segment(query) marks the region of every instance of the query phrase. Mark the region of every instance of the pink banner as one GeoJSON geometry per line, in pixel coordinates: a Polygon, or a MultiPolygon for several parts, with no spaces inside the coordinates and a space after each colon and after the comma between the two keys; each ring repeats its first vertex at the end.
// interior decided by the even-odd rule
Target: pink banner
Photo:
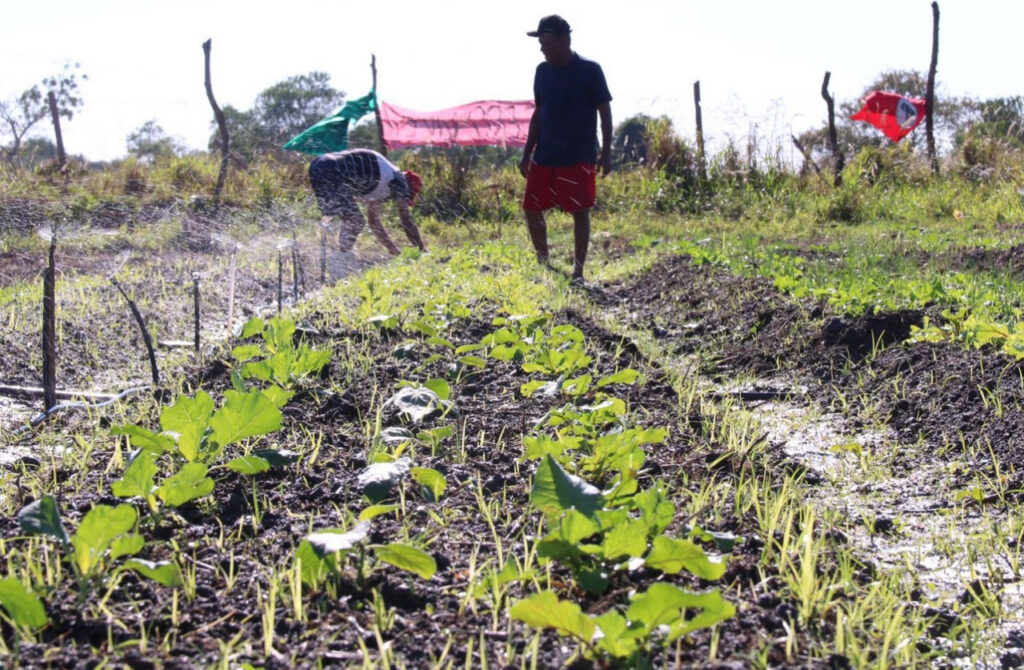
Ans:
{"type": "Polygon", "coordinates": [[[525,145],[529,124],[534,108],[533,101],[489,101],[476,102],[432,112],[421,112],[381,102],[380,108],[384,139],[389,149],[399,149],[420,146],[486,146],[491,145],[521,147],[525,145]]]}

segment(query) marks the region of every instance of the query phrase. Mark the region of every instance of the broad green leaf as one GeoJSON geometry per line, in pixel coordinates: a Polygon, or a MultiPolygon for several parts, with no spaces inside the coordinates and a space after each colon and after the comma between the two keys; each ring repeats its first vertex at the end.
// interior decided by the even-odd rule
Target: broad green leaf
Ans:
{"type": "Polygon", "coordinates": [[[560,538],[571,543],[579,543],[597,533],[599,529],[598,524],[593,520],[574,509],[569,509],[559,520],[557,533],[560,538]]]}
{"type": "Polygon", "coordinates": [[[442,401],[434,391],[426,387],[407,387],[399,389],[385,404],[393,404],[399,412],[407,414],[414,423],[419,423],[431,415],[443,411],[444,405],[442,401]]]}
{"type": "Polygon", "coordinates": [[[595,646],[616,658],[627,658],[639,649],[639,642],[637,638],[637,631],[630,631],[626,618],[615,610],[611,610],[595,618],[595,622],[600,632],[595,646]]]}
{"type": "Polygon", "coordinates": [[[164,503],[173,507],[177,507],[196,499],[209,495],[214,490],[214,481],[206,476],[208,466],[197,463],[186,463],[177,474],[164,480],[163,484],[157,489],[157,494],[164,503]]]}
{"type": "Polygon", "coordinates": [[[677,621],[671,625],[667,641],[671,642],[681,636],[698,629],[707,628],[733,617],[737,613],[734,605],[724,599],[718,590],[705,593],[691,595],[692,599],[686,606],[690,608],[701,608],[702,612],[691,618],[677,621]]]}
{"type": "Polygon", "coordinates": [[[56,502],[52,495],[46,494],[21,509],[18,514],[18,520],[22,529],[29,534],[43,534],[53,536],[66,545],[70,539],[63,526],[56,502]]]}
{"type": "Polygon", "coordinates": [[[562,636],[569,636],[586,643],[590,643],[594,636],[596,625],[593,619],[583,613],[576,603],[565,601],[560,601],[554,591],[546,590],[514,603],[508,612],[511,617],[535,628],[553,628],[562,636]]]}
{"type": "Polygon", "coordinates": [[[178,587],[181,583],[181,577],[179,567],[170,561],[161,561],[155,562],[137,558],[133,558],[125,561],[122,568],[133,570],[158,583],[164,586],[173,587],[178,587]]]}
{"type": "Polygon", "coordinates": [[[455,349],[455,354],[460,356],[471,352],[486,348],[486,346],[482,344],[476,343],[478,344],[469,344],[460,346],[455,349]]]}
{"type": "Polygon", "coordinates": [[[435,378],[424,381],[424,386],[432,391],[442,400],[450,400],[450,385],[443,379],[435,378]]]}
{"type": "Polygon", "coordinates": [[[457,362],[465,366],[483,370],[486,366],[486,361],[478,356],[470,356],[461,356],[457,358],[457,362]]]}
{"type": "Polygon", "coordinates": [[[408,457],[402,457],[393,462],[375,463],[370,465],[357,476],[357,482],[364,492],[373,502],[377,502],[384,498],[410,471],[411,461],[408,457]]]}
{"type": "Polygon", "coordinates": [[[240,457],[233,459],[226,463],[226,467],[231,470],[238,473],[251,476],[268,471],[271,467],[268,461],[258,456],[250,455],[251,456],[240,457]]]}
{"type": "Polygon", "coordinates": [[[269,360],[262,360],[246,363],[241,370],[241,377],[244,379],[254,378],[261,381],[269,381],[274,378],[274,370],[269,360]]]}
{"type": "Polygon", "coordinates": [[[416,437],[425,442],[439,441],[444,438],[451,437],[454,433],[452,426],[437,426],[437,427],[417,433],[416,437]]]}
{"type": "Polygon", "coordinates": [[[668,436],[668,430],[664,428],[652,428],[644,430],[640,430],[635,433],[639,444],[654,444],[664,442],[668,436]]]}
{"type": "Polygon", "coordinates": [[[111,490],[114,496],[121,498],[140,497],[147,501],[155,486],[154,478],[157,472],[157,467],[151,453],[143,451],[131,462],[120,480],[114,481],[111,485],[111,490]]]}
{"type": "Polygon", "coordinates": [[[604,566],[597,566],[579,570],[576,575],[577,581],[582,588],[588,593],[596,595],[604,593],[607,589],[609,582],[609,575],[604,566]]]}
{"type": "Polygon", "coordinates": [[[287,404],[294,396],[296,392],[286,390],[276,385],[271,385],[261,390],[261,393],[275,405],[280,408],[287,404]]]}
{"type": "Polygon", "coordinates": [[[675,574],[684,569],[704,580],[713,581],[721,578],[725,571],[725,565],[720,557],[708,557],[702,547],[687,539],[678,540],[664,535],[659,535],[654,538],[651,551],[645,559],[645,565],[660,570],[668,574],[675,574]]]}
{"type": "Polygon", "coordinates": [[[564,383],[564,379],[560,379],[547,381],[543,380],[535,380],[525,383],[520,386],[520,394],[524,397],[528,398],[538,392],[544,397],[552,397],[558,394],[564,383]]]}
{"type": "Polygon", "coordinates": [[[350,550],[357,544],[367,538],[371,524],[367,521],[359,521],[352,529],[346,532],[339,529],[328,529],[307,535],[304,539],[309,543],[318,556],[322,558],[327,555],[339,552],[345,552],[350,550]]]}
{"type": "Polygon", "coordinates": [[[399,509],[401,507],[396,504],[379,504],[377,505],[372,505],[362,510],[358,516],[358,521],[369,521],[376,517],[393,512],[399,509]]]}
{"type": "Polygon", "coordinates": [[[614,559],[622,556],[639,557],[645,553],[647,548],[647,536],[649,529],[648,525],[641,520],[630,520],[624,523],[614,526],[605,533],[602,545],[603,554],[606,559],[614,559]]]}
{"type": "Polygon", "coordinates": [[[299,565],[299,569],[303,583],[313,589],[319,588],[326,577],[337,568],[336,556],[332,553],[323,557],[319,556],[311,543],[303,540],[296,550],[294,559],[299,565]]]}
{"type": "Polygon", "coordinates": [[[670,625],[669,642],[691,631],[711,626],[729,618],[735,614],[735,607],[723,599],[718,590],[704,593],[689,593],[672,584],[662,583],[654,583],[646,592],[636,595],[631,602],[626,615],[630,621],[638,622],[650,629],[663,625],[670,625]],[[696,616],[683,618],[683,610],[696,609],[702,610],[696,616]]]}
{"type": "Polygon", "coordinates": [[[99,567],[105,553],[109,548],[114,539],[129,532],[135,525],[138,515],[134,507],[127,504],[122,504],[115,507],[101,504],[94,506],[83,518],[71,541],[74,551],[74,560],[81,573],[87,575],[92,573],[95,568],[99,567]]]}
{"type": "Polygon", "coordinates": [[[568,443],[563,441],[556,441],[546,434],[539,434],[535,436],[527,436],[523,437],[524,453],[525,458],[532,460],[539,459],[549,454],[557,458],[568,448],[568,443]]]}
{"type": "Polygon", "coordinates": [[[638,371],[631,369],[624,369],[614,373],[603,377],[598,380],[596,386],[602,388],[609,385],[618,383],[623,384],[633,384],[639,375],[638,371]]]}
{"type": "Polygon", "coordinates": [[[655,534],[661,533],[673,522],[675,515],[675,504],[668,500],[660,484],[658,486],[652,487],[638,493],[632,498],[633,506],[640,511],[641,517],[650,527],[655,534]]]}
{"type": "Polygon", "coordinates": [[[435,573],[437,568],[436,563],[432,556],[417,548],[400,543],[391,543],[387,545],[374,547],[375,556],[382,561],[416,574],[423,579],[430,579],[435,573]]]}
{"type": "Polygon", "coordinates": [[[264,340],[269,350],[276,352],[293,348],[293,338],[296,328],[295,323],[290,319],[279,316],[274,316],[266,322],[266,325],[263,331],[264,340]]]}
{"type": "Polygon", "coordinates": [[[263,333],[265,326],[263,320],[259,317],[253,317],[244,325],[241,334],[241,339],[247,339],[255,335],[263,333]]]}
{"type": "Polygon", "coordinates": [[[428,344],[432,344],[435,346],[442,346],[446,349],[455,349],[455,344],[443,338],[436,335],[434,335],[424,340],[422,340],[428,344]]]}
{"type": "Polygon", "coordinates": [[[603,504],[603,497],[597,488],[578,477],[569,474],[554,460],[550,454],[546,454],[538,467],[530,496],[530,502],[547,515],[574,508],[586,516],[592,516],[603,504]]]}
{"type": "Polygon", "coordinates": [[[446,480],[443,474],[434,469],[414,467],[411,470],[411,475],[413,479],[423,486],[430,495],[430,500],[434,502],[439,501],[445,490],[446,486],[446,480]]]}
{"type": "Polygon", "coordinates": [[[253,344],[247,344],[234,347],[231,352],[233,358],[239,362],[246,362],[260,355],[262,352],[261,348],[257,345],[253,344]]]}
{"type": "Polygon", "coordinates": [[[330,360],[331,355],[329,350],[312,349],[303,347],[291,369],[291,378],[299,378],[318,373],[330,360]]]}
{"type": "Polygon", "coordinates": [[[131,533],[117,537],[111,544],[111,559],[115,559],[124,556],[131,556],[136,554],[144,548],[145,540],[141,535],[131,533]]]}
{"type": "Polygon", "coordinates": [[[689,593],[672,584],[657,582],[649,587],[647,591],[634,596],[627,611],[627,618],[631,621],[640,623],[652,630],[662,625],[671,624],[682,616],[681,609],[687,607],[693,599],[694,594],[689,593]]]}
{"type": "Polygon", "coordinates": [[[22,584],[18,579],[8,577],[0,580],[0,606],[7,610],[15,624],[29,628],[38,628],[48,624],[48,619],[44,606],[38,596],[22,584]]]}
{"type": "Polygon", "coordinates": [[[192,399],[183,395],[178,397],[174,405],[165,408],[162,412],[160,418],[160,424],[164,431],[178,434],[178,450],[187,461],[194,461],[198,457],[201,441],[209,425],[214,406],[214,401],[206,391],[199,390],[192,399]]]}
{"type": "Polygon", "coordinates": [[[133,424],[124,424],[111,427],[111,434],[128,436],[132,447],[153,453],[157,455],[173,450],[176,442],[172,436],[162,433],[157,433],[133,424]]]}
{"type": "Polygon", "coordinates": [[[210,419],[210,425],[213,429],[210,440],[223,447],[253,436],[265,434],[281,429],[282,423],[282,415],[280,409],[264,395],[256,390],[244,394],[229,390],[224,392],[226,400],[224,404],[210,419]]]}

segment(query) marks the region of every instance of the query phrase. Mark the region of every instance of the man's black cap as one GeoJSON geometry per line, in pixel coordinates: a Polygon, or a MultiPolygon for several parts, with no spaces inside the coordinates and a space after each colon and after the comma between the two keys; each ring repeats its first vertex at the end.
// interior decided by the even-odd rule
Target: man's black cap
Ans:
{"type": "Polygon", "coordinates": [[[558,15],[551,15],[542,18],[539,23],[536,31],[527,32],[527,35],[531,37],[537,37],[544,33],[549,33],[560,36],[571,34],[571,29],[567,21],[558,15]]]}

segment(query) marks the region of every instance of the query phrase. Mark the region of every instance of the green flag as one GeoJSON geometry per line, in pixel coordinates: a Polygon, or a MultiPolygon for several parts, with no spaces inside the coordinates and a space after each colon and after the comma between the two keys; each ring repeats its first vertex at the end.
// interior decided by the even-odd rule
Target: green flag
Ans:
{"type": "Polygon", "coordinates": [[[348,147],[348,129],[350,122],[358,121],[363,116],[377,108],[376,92],[372,89],[369,94],[361,98],[347,102],[341,110],[332,116],[323,119],[290,140],[285,144],[283,148],[316,155],[343,150],[348,147]]]}

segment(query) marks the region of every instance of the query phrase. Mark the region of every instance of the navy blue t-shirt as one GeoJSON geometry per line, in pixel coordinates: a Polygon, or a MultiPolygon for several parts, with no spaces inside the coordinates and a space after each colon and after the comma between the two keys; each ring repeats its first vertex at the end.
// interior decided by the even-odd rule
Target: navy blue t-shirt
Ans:
{"type": "Polygon", "coordinates": [[[540,63],[535,71],[534,94],[539,116],[539,136],[532,160],[539,165],[554,166],[565,166],[583,162],[596,163],[598,154],[597,133],[597,107],[612,100],[601,66],[574,53],[571,61],[563,66],[554,66],[546,62],[540,63]]]}

